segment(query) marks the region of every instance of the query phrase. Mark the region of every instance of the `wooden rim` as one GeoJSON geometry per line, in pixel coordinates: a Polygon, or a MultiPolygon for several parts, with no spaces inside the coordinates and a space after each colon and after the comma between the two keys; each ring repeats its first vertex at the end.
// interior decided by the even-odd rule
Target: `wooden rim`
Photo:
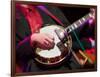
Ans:
{"type": "MultiPolygon", "coordinates": [[[[39,62],[40,64],[44,64],[44,65],[54,65],[54,64],[57,64],[63,61],[65,58],[68,57],[70,54],[71,53],[71,48],[72,48],[72,39],[70,35],[67,36],[67,41],[66,41],[66,44],[67,44],[67,49],[68,49],[68,52],[63,52],[60,56],[57,56],[55,58],[57,57],[59,59],[55,61],[54,62],[50,61],[52,58],[44,58],[44,57],[42,57],[42,56],[38,54],[38,51],[36,50],[35,54],[36,53],[36,57],[35,58],[36,61],[39,62]],[[66,53],[68,53],[66,54],[66,53]],[[64,53],[64,54],[63,53],[64,53]],[[63,55],[62,54],[63,54],[63,55]],[[43,61],[44,60],[44,61],[43,61]]],[[[64,29],[63,27],[60,26],[61,28],[64,29]]],[[[55,25],[56,26],[56,25],[55,25]]],[[[58,26],[58,25],[57,26],[58,26]]],[[[40,50],[41,50],[41,49],[40,50]]],[[[53,58],[54,58],[54,57],[53,58]]]]}

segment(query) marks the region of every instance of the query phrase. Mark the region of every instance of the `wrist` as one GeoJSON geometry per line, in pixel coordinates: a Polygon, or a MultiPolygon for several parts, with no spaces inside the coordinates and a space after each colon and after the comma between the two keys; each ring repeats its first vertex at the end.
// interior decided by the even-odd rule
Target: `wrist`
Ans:
{"type": "Polygon", "coordinates": [[[36,45],[36,37],[37,33],[35,33],[31,35],[30,40],[32,46],[36,45]]]}

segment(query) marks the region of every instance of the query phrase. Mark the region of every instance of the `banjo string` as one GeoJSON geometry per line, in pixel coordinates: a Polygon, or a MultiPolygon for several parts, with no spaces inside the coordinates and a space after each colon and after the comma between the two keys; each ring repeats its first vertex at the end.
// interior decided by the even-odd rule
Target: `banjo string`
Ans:
{"type": "MultiPolygon", "coordinates": [[[[36,6],[51,17],[57,22],[61,25],[64,26],[64,24],[55,16],[44,6],[36,6]]],[[[75,36],[76,39],[80,46],[83,51],[85,50],[85,49],[82,44],[77,35],[75,31],[74,30],[72,31],[75,36]]]]}

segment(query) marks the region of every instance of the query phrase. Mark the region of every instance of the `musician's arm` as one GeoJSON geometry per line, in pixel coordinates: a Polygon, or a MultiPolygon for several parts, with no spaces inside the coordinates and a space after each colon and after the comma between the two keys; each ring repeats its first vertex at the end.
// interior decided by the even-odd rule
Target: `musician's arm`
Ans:
{"type": "Polygon", "coordinates": [[[26,63],[31,58],[32,58],[33,49],[36,48],[34,46],[33,47],[31,46],[31,42],[30,42],[30,34],[31,34],[29,28],[27,27],[27,25],[24,25],[20,22],[20,19],[16,19],[16,60],[18,64],[19,62],[26,63]],[[34,48],[32,49],[32,48],[34,48]]]}
{"type": "Polygon", "coordinates": [[[17,44],[16,49],[16,59],[18,63],[22,62],[20,63],[25,63],[30,60],[30,58],[34,57],[32,56],[33,54],[34,49],[35,51],[35,46],[31,46],[30,37],[31,36],[27,37],[23,40],[17,44]],[[33,49],[32,50],[32,48],[33,48],[33,49]]]}

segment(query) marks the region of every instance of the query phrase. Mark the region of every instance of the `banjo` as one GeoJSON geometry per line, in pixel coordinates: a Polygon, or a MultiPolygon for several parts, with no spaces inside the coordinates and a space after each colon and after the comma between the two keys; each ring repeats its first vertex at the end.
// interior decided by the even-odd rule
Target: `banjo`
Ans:
{"type": "Polygon", "coordinates": [[[54,41],[55,45],[53,49],[48,50],[44,50],[39,48],[36,49],[35,53],[36,55],[35,60],[39,63],[44,65],[48,65],[50,66],[58,64],[62,62],[63,60],[64,62],[64,59],[68,57],[71,52],[72,43],[72,39],[70,35],[70,31],[71,32],[79,27],[80,27],[85,23],[92,17],[93,17],[92,13],[90,13],[88,14],[76,21],[72,24],[65,28],[62,27],[58,25],[51,25],[44,27],[40,29],[40,33],[45,33],[49,34],[53,36],[55,40],[54,41]]]}

